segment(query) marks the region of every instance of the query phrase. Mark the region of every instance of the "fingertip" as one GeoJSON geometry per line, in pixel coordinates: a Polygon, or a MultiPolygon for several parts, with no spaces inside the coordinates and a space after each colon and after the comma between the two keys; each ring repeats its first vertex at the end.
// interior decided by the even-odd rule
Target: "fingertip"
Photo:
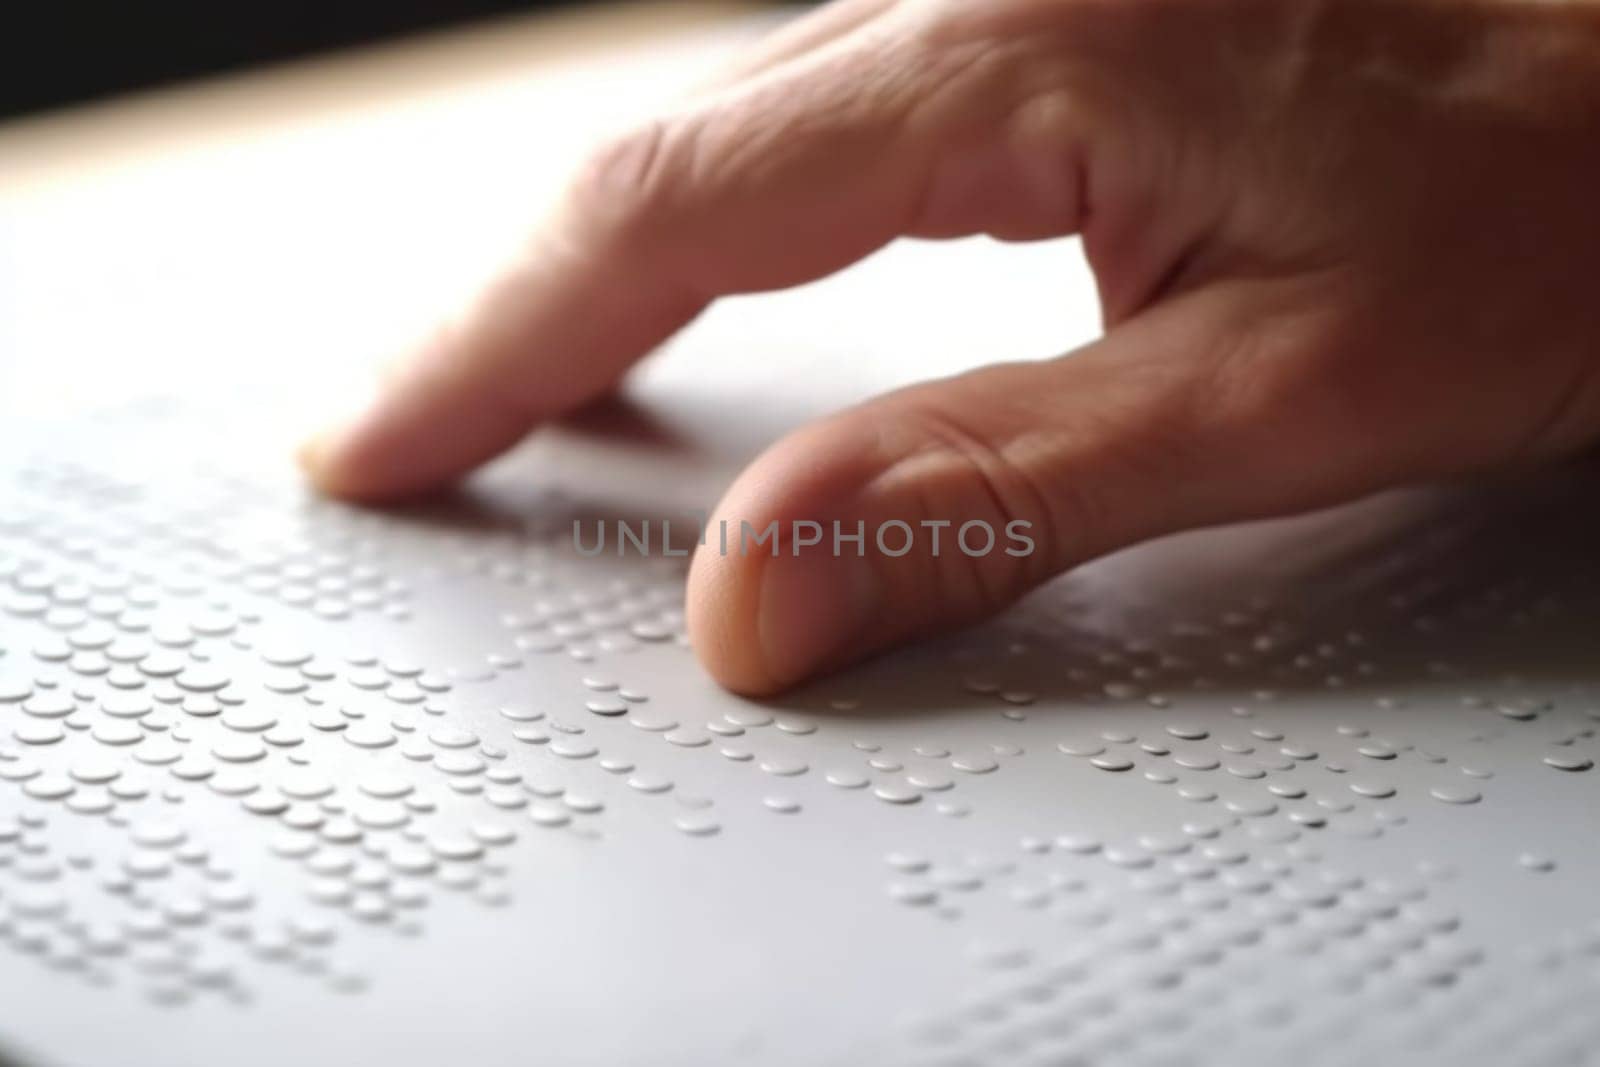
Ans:
{"type": "Polygon", "coordinates": [[[743,572],[757,570],[756,561],[720,554],[711,537],[692,558],[688,582],[686,617],[691,646],[704,668],[716,683],[732,692],[751,697],[770,696],[784,689],[784,683],[772,675],[750,638],[757,609],[755,597],[760,578],[743,572]]]}
{"type": "Polygon", "coordinates": [[[295,453],[295,459],[307,480],[316,491],[327,496],[350,501],[369,502],[381,499],[386,495],[382,483],[375,483],[359,462],[352,460],[352,455],[359,455],[359,450],[351,447],[351,440],[357,436],[350,423],[335,423],[302,440],[295,453]]]}
{"type": "Polygon", "coordinates": [[[874,466],[870,454],[834,420],[800,431],[776,445],[744,472],[718,507],[690,569],[687,612],[691,642],[705,669],[724,687],[747,696],[768,696],[875,652],[881,636],[875,626],[887,595],[871,556],[857,551],[851,541],[842,552],[830,534],[834,518],[855,513],[862,480],[874,466]],[[796,537],[802,525],[816,542],[802,545],[796,537]]]}

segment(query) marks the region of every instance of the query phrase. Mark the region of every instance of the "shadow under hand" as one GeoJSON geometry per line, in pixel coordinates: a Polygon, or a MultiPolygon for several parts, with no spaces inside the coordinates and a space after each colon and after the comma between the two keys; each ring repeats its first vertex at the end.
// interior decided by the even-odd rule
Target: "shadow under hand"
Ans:
{"type": "Polygon", "coordinates": [[[1162,707],[1194,698],[1244,702],[1268,694],[1283,702],[1326,696],[1370,703],[1392,693],[1442,685],[1454,693],[1493,690],[1512,677],[1520,688],[1559,687],[1596,678],[1590,621],[1600,610],[1593,545],[1600,542],[1600,508],[1595,499],[1596,468],[1592,463],[1513,483],[1394,492],[1314,515],[1181,534],[1123,551],[1064,576],[993,622],[909,648],[816,683],[772,702],[776,706],[856,722],[912,716],[935,719],[987,708],[1007,716],[1058,715],[1130,705],[1162,707]]]}

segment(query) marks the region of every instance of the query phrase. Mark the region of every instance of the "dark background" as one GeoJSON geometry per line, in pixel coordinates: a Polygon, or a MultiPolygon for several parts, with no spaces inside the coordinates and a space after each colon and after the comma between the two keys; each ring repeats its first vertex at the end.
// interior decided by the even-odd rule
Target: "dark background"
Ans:
{"type": "Polygon", "coordinates": [[[577,5],[579,0],[39,0],[0,0],[0,118],[250,65],[293,58],[344,46],[386,39],[488,16],[526,10],[577,5]]]}

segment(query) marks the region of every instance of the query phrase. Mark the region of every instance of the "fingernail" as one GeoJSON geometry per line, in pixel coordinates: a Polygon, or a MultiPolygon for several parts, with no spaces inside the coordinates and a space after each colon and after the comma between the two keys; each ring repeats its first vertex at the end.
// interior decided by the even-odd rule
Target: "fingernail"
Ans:
{"type": "Polygon", "coordinates": [[[802,550],[799,555],[788,554],[775,557],[765,567],[757,612],[758,638],[766,668],[781,686],[796,682],[827,666],[850,658],[849,649],[877,615],[881,598],[879,581],[870,559],[853,555],[832,555],[826,552],[802,550]]]}

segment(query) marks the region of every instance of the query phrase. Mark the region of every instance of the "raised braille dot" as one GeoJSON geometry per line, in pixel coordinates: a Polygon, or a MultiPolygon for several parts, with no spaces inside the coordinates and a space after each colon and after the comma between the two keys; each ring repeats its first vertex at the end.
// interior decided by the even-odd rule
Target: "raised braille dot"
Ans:
{"type": "Polygon", "coordinates": [[[998,762],[986,756],[962,756],[951,761],[951,766],[956,770],[971,774],[986,774],[992,772],[998,768],[998,762]]]}
{"type": "Polygon", "coordinates": [[[242,763],[251,762],[264,758],[267,750],[262,742],[254,736],[243,735],[220,738],[212,747],[211,751],[216,758],[232,763],[242,763]]]}
{"type": "Polygon", "coordinates": [[[264,710],[247,707],[236,707],[228,710],[221,717],[222,724],[232,730],[250,733],[267,731],[277,724],[277,717],[264,710]]]}
{"type": "Polygon", "coordinates": [[[281,814],[289,808],[289,801],[279,793],[259,791],[245,797],[242,803],[244,809],[254,814],[266,816],[281,814]]]}
{"type": "Polygon", "coordinates": [[[556,828],[567,825],[571,820],[571,816],[567,811],[547,805],[537,804],[529,807],[528,814],[529,820],[538,825],[548,828],[556,828]]]}
{"type": "Polygon", "coordinates": [[[761,769],[766,773],[777,776],[797,776],[807,773],[808,765],[803,761],[787,759],[772,759],[760,762],[761,769]]]}
{"type": "Polygon", "coordinates": [[[86,755],[74,761],[70,771],[71,776],[78,781],[91,784],[102,784],[115,780],[122,772],[122,764],[117,757],[107,756],[86,755]]]}
{"type": "Polygon", "coordinates": [[[1098,851],[1102,848],[1102,842],[1096,837],[1079,833],[1070,833],[1058,836],[1054,842],[1056,847],[1066,852],[1082,855],[1091,854],[1098,851]]]}
{"type": "Polygon", "coordinates": [[[500,716],[514,722],[527,722],[536,721],[544,717],[544,712],[521,706],[511,705],[498,708],[500,716]]]}
{"type": "Polygon", "coordinates": [[[1590,758],[1570,753],[1552,753],[1543,757],[1544,764],[1558,770],[1573,772],[1580,772],[1589,770],[1594,767],[1594,761],[1590,758]]]}
{"type": "Polygon", "coordinates": [[[95,724],[91,731],[91,737],[104,744],[116,746],[132,745],[142,740],[144,735],[135,722],[126,720],[104,720],[95,724]]]}
{"type": "Polygon", "coordinates": [[[374,749],[387,747],[394,744],[396,739],[391,729],[381,723],[370,720],[363,720],[352,724],[342,735],[348,743],[359,748],[374,749]]]}
{"type": "Polygon", "coordinates": [[[437,746],[447,748],[465,748],[475,746],[478,742],[477,735],[464,729],[446,724],[442,724],[431,730],[428,736],[430,741],[437,746]]]}
{"type": "Polygon", "coordinates": [[[629,717],[628,721],[630,725],[637,729],[652,732],[666,732],[676,729],[679,725],[678,721],[664,715],[653,713],[637,713],[629,717]]]}
{"type": "Polygon", "coordinates": [[[922,793],[914,788],[905,785],[893,784],[884,784],[873,788],[872,792],[878,799],[890,804],[901,805],[915,804],[922,799],[922,793]]]}
{"type": "Polygon", "coordinates": [[[1440,801],[1452,804],[1464,805],[1478,803],[1482,798],[1482,793],[1466,787],[1446,786],[1441,786],[1430,789],[1430,795],[1440,801]]]}
{"type": "Polygon", "coordinates": [[[115,692],[107,695],[100,703],[100,708],[103,713],[117,718],[137,718],[148,715],[154,710],[154,704],[149,696],[139,692],[115,692]]]}
{"type": "Polygon", "coordinates": [[[669,731],[662,735],[664,740],[673,745],[683,748],[698,748],[708,746],[711,741],[710,737],[696,730],[679,728],[669,731]]]}
{"type": "Polygon", "coordinates": [[[186,666],[173,680],[180,688],[195,692],[212,692],[221,690],[228,686],[231,680],[227,674],[212,666],[204,664],[186,666]]]}
{"type": "Polygon", "coordinates": [[[480,774],[486,767],[484,760],[470,752],[457,750],[440,754],[434,761],[434,767],[444,774],[462,776],[480,774]]]}
{"type": "Polygon", "coordinates": [[[630,704],[619,696],[594,697],[585,701],[585,708],[594,714],[607,717],[620,716],[630,711],[630,704]]]}
{"type": "Polygon", "coordinates": [[[680,831],[691,836],[704,837],[714,835],[720,832],[720,824],[714,819],[702,814],[684,814],[676,817],[673,821],[674,826],[680,831]]]}
{"type": "Polygon", "coordinates": [[[667,792],[673,788],[673,782],[664,776],[643,772],[632,774],[627,780],[628,786],[637,791],[648,794],[657,794],[667,792]]]}
{"type": "Polygon", "coordinates": [[[206,718],[218,715],[222,711],[222,706],[216,698],[209,694],[191,694],[182,698],[180,706],[182,711],[188,715],[199,718],[206,718]]]}
{"type": "Polygon", "coordinates": [[[49,800],[59,800],[72,795],[77,787],[67,776],[53,773],[43,773],[26,781],[22,788],[25,794],[36,799],[49,800]]]}
{"type": "Polygon", "coordinates": [[[46,691],[37,693],[22,702],[22,710],[30,715],[42,718],[58,718],[67,716],[76,710],[76,703],[66,693],[46,691]]]}
{"type": "Polygon", "coordinates": [[[563,737],[550,742],[549,751],[563,758],[576,760],[593,757],[598,751],[596,746],[578,737],[563,737]]]}
{"type": "Polygon", "coordinates": [[[1498,712],[1506,718],[1519,721],[1530,721],[1536,719],[1541,712],[1549,709],[1549,702],[1529,698],[1525,698],[1503,703],[1497,706],[1498,712]]]}
{"type": "Polygon", "coordinates": [[[1105,771],[1114,772],[1123,772],[1133,768],[1134,762],[1130,759],[1117,755],[1108,754],[1095,757],[1089,761],[1091,765],[1105,771]]]}
{"type": "Polygon", "coordinates": [[[14,738],[22,743],[32,745],[47,745],[61,741],[66,734],[58,721],[40,719],[20,721],[12,731],[14,738]]]}

